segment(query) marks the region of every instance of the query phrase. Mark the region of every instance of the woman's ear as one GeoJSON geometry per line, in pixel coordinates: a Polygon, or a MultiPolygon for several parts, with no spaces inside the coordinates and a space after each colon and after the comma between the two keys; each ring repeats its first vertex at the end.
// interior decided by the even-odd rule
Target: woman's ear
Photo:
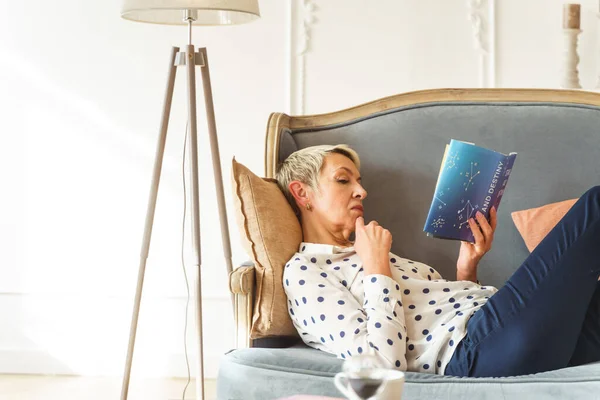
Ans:
{"type": "Polygon", "coordinates": [[[306,204],[310,202],[308,190],[307,185],[299,181],[290,182],[288,187],[292,195],[295,199],[297,204],[300,209],[304,208],[306,204]]]}

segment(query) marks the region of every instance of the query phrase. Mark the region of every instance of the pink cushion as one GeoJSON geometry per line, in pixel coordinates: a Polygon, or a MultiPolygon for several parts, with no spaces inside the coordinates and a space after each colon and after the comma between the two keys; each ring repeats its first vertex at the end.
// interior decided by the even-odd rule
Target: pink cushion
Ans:
{"type": "Polygon", "coordinates": [[[512,218],[517,229],[523,238],[528,249],[531,253],[535,248],[556,225],[564,216],[578,199],[572,199],[564,201],[549,204],[539,207],[515,212],[511,213],[512,218]]]}

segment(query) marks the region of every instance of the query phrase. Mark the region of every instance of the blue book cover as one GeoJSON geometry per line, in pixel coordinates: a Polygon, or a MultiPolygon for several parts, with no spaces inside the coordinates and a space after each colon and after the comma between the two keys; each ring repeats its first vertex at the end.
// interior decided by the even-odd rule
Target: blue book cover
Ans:
{"type": "Polygon", "coordinates": [[[475,241],[468,224],[468,219],[474,216],[478,210],[489,220],[491,206],[495,206],[497,210],[507,184],[517,153],[504,154],[468,143],[456,140],[451,140],[450,144],[446,146],[433,198],[424,228],[425,232],[430,236],[440,238],[466,241],[474,243],[475,241]]]}

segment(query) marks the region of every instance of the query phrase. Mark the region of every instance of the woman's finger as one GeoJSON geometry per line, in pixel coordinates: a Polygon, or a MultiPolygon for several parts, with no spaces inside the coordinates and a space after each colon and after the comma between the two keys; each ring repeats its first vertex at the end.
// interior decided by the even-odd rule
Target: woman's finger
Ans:
{"type": "Polygon", "coordinates": [[[359,227],[360,229],[364,229],[364,218],[361,216],[360,216],[356,219],[355,224],[355,226],[358,231],[359,227]]]}
{"type": "Polygon", "coordinates": [[[497,211],[495,207],[495,206],[491,208],[490,213],[490,221],[492,229],[495,232],[497,224],[497,211]]]}
{"type": "Polygon", "coordinates": [[[486,239],[486,242],[493,234],[493,230],[492,228],[483,214],[478,211],[476,214],[477,221],[478,221],[482,231],[483,232],[486,239]]]}
{"type": "Polygon", "coordinates": [[[485,239],[479,227],[473,218],[470,218],[468,221],[470,227],[475,240],[475,245],[485,245],[485,239]]]}

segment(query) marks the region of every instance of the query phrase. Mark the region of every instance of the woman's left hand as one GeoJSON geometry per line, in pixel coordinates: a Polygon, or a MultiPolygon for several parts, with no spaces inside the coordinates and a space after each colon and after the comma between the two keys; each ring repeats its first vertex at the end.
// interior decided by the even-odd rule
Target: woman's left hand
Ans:
{"type": "Polygon", "coordinates": [[[496,210],[493,206],[490,210],[490,221],[489,223],[482,213],[478,211],[475,217],[479,225],[471,217],[468,222],[475,240],[475,244],[463,241],[462,240],[459,255],[457,263],[457,270],[465,272],[474,272],[477,268],[477,266],[482,257],[491,249],[497,222],[496,210]]]}

